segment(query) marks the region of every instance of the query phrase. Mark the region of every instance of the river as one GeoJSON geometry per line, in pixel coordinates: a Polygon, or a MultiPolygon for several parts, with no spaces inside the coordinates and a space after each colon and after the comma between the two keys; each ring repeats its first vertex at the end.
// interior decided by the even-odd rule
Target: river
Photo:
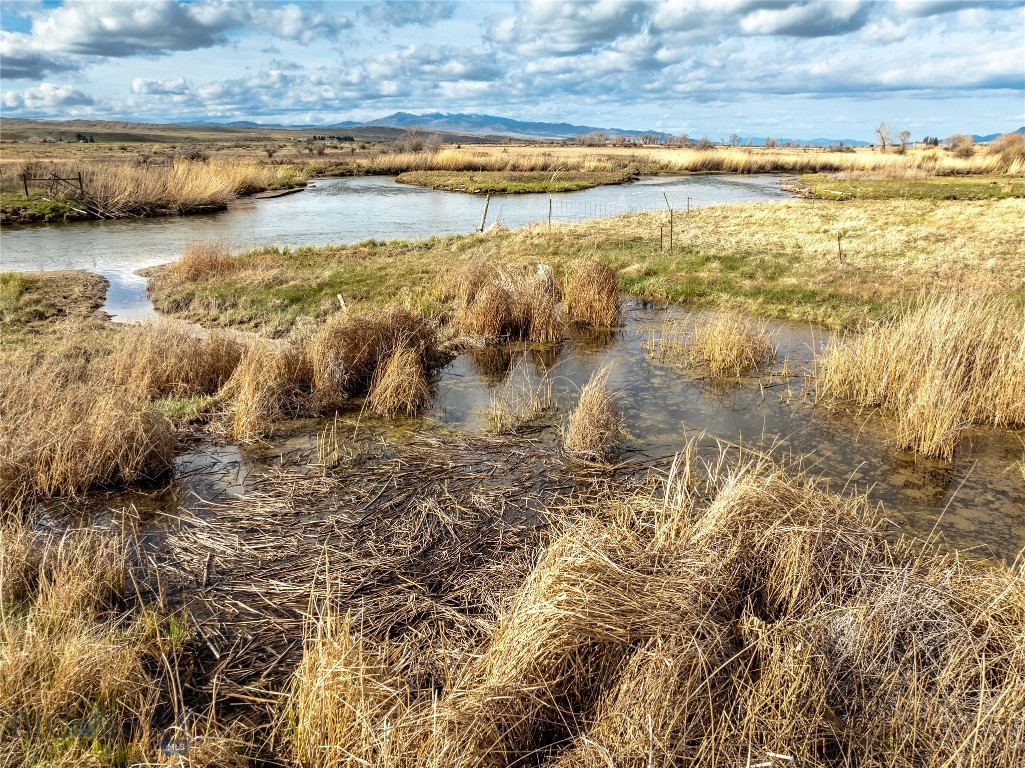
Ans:
{"type": "MultiPolygon", "coordinates": [[[[397,183],[390,177],[356,177],[340,179],[314,179],[303,192],[278,198],[239,200],[228,211],[211,215],[6,227],[0,233],[0,269],[22,271],[83,269],[99,273],[111,282],[104,310],[120,321],[143,318],[154,312],[145,292],[145,279],[135,273],[141,269],[175,260],[189,241],[220,241],[237,250],[268,244],[291,246],[353,243],[366,239],[417,238],[471,232],[478,226],[485,198],[397,183]]],[[[667,202],[675,209],[715,204],[783,200],[791,196],[779,188],[779,176],[698,175],[681,177],[654,177],[623,185],[599,187],[573,193],[492,196],[486,221],[514,228],[548,219],[550,205],[553,221],[574,221],[666,207],[667,202]]]]}

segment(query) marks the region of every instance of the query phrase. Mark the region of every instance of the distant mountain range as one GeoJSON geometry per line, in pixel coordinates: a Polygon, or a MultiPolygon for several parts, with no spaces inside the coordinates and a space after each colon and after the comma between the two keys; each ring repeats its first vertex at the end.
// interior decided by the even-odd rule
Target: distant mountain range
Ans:
{"type": "MultiPolygon", "coordinates": [[[[496,141],[506,138],[533,140],[564,140],[596,133],[635,138],[643,136],[664,136],[663,131],[604,128],[566,123],[530,122],[492,115],[459,113],[451,114],[438,112],[422,113],[398,112],[366,122],[347,121],[324,124],[287,125],[262,123],[247,120],[233,121],[190,120],[169,124],[126,123],[111,121],[57,121],[4,118],[2,123],[8,127],[23,123],[26,130],[47,130],[60,124],[76,130],[75,126],[112,132],[110,138],[116,138],[114,132],[128,128],[134,131],[183,130],[194,127],[206,130],[235,133],[265,130],[282,130],[318,133],[341,133],[374,140],[389,140],[399,135],[406,126],[417,126],[425,131],[443,134],[447,141],[496,141]]],[[[774,136],[775,141],[782,143],[792,141],[801,145],[826,146],[841,144],[852,147],[869,146],[872,142],[846,138],[805,138],[774,136]]],[[[765,141],[765,137],[741,136],[739,144],[761,146],[765,141]]],[[[1001,134],[973,135],[975,142],[987,143],[1001,134]]],[[[726,138],[726,134],[707,135],[710,141],[718,143],[726,138]]],[[[690,142],[702,138],[700,133],[689,134],[690,142]]],[[[1025,126],[1015,132],[1025,134],[1025,126]]]]}
{"type": "MultiPolygon", "coordinates": [[[[348,122],[332,124],[328,128],[364,127],[382,127],[403,128],[408,125],[415,125],[429,131],[461,134],[475,136],[502,136],[526,139],[564,140],[593,133],[639,137],[647,135],[664,136],[665,132],[657,130],[636,130],[616,128],[605,128],[567,123],[530,122],[492,115],[459,113],[451,114],[437,112],[420,114],[397,112],[390,115],[363,123],[348,122]]],[[[868,146],[870,142],[847,139],[816,138],[812,139],[792,139],[800,143],[815,146],[825,146],[840,143],[851,146],[868,146]]],[[[760,145],[765,141],[765,137],[742,137],[740,143],[760,145]]],[[[789,137],[773,137],[780,141],[788,141],[789,137]]],[[[718,142],[722,137],[709,137],[710,140],[718,142]]],[[[690,135],[691,140],[698,139],[699,135],[690,135]]]]}
{"type": "MultiPolygon", "coordinates": [[[[246,121],[227,123],[200,122],[189,124],[253,128],[287,128],[307,130],[333,130],[376,127],[401,129],[410,125],[417,126],[426,131],[480,137],[506,137],[523,139],[564,140],[592,133],[638,137],[648,135],[663,136],[664,132],[656,130],[637,130],[614,128],[603,128],[576,124],[521,121],[505,117],[483,114],[433,112],[420,114],[405,112],[398,112],[366,122],[347,121],[321,125],[269,125],[246,121]]],[[[773,138],[779,142],[794,141],[802,145],[823,146],[842,144],[853,147],[870,146],[872,142],[854,139],[818,138],[809,139],[779,136],[773,138]]],[[[767,137],[741,136],[740,144],[762,145],[767,137]]],[[[975,142],[990,142],[1001,134],[974,135],[975,142]]],[[[707,136],[711,140],[717,143],[726,136],[707,136]]],[[[693,141],[701,137],[695,134],[688,137],[693,141]]],[[[1025,126],[1016,132],[1025,134],[1025,126]]]]}

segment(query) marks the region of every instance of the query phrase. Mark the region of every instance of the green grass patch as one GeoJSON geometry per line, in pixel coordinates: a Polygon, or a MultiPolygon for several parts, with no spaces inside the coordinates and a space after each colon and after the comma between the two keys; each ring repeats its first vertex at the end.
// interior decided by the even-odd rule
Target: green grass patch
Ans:
{"type": "Polygon", "coordinates": [[[103,304],[108,284],[105,278],[90,272],[76,271],[28,272],[0,272],[0,333],[4,333],[4,342],[12,342],[16,333],[40,331],[57,320],[68,317],[86,317],[92,314],[103,304]]]}
{"type": "Polygon", "coordinates": [[[410,171],[396,176],[396,181],[443,190],[477,194],[490,193],[515,194],[569,192],[605,185],[626,183],[636,177],[626,171],[591,172],[575,171],[537,172],[503,171],[480,172],[476,171],[410,171]]]}
{"type": "Polygon", "coordinates": [[[1025,179],[1018,178],[996,177],[937,176],[923,179],[833,180],[822,174],[809,174],[801,177],[800,187],[804,196],[827,200],[878,200],[901,199],[930,200],[981,200],[1025,197],[1025,179]]]}
{"type": "Polygon", "coordinates": [[[47,199],[43,197],[34,195],[27,197],[23,194],[0,192],[0,223],[7,225],[62,222],[88,219],[87,215],[75,210],[69,203],[47,199]]]}

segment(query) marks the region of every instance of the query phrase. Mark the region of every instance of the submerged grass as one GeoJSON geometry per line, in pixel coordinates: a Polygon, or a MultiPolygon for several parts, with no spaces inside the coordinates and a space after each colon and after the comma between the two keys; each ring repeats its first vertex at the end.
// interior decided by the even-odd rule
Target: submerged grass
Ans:
{"type": "Polygon", "coordinates": [[[662,361],[681,361],[704,370],[713,379],[742,376],[763,367],[774,358],[774,349],[771,336],[763,325],[736,313],[723,310],[709,315],[691,316],[679,319],[668,313],[659,334],[653,333],[650,343],[646,345],[650,355],[662,361]]]}
{"type": "Polygon", "coordinates": [[[601,461],[612,458],[619,452],[619,444],[625,434],[623,417],[615,398],[607,384],[612,371],[612,364],[606,364],[595,371],[582,389],[577,407],[570,416],[564,445],[568,452],[579,457],[601,461]]]}
{"type": "Polygon", "coordinates": [[[929,456],[952,460],[959,437],[970,424],[1014,427],[1025,424],[1025,312],[1020,305],[996,294],[967,289],[947,295],[932,295],[890,322],[873,327],[861,335],[831,343],[820,358],[817,390],[821,398],[831,401],[850,401],[862,406],[877,406],[895,419],[898,445],[929,456]]]}

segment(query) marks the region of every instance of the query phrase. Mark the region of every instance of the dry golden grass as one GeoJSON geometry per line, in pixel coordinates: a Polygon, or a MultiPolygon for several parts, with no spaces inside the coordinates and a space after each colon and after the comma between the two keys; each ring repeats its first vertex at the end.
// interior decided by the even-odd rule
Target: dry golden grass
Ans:
{"type": "Polygon", "coordinates": [[[62,765],[107,764],[98,745],[142,758],[147,735],[131,731],[132,724],[150,722],[156,689],[146,672],[143,626],[122,615],[108,612],[108,604],[123,590],[130,553],[127,539],[118,532],[93,529],[59,532],[34,530],[18,520],[8,519],[0,527],[0,561],[4,562],[0,587],[0,718],[5,723],[0,758],[4,764],[55,764],[62,765]],[[66,735],[63,728],[75,734],[88,722],[97,733],[95,737],[66,735]],[[14,738],[12,730],[21,724],[21,738],[14,738]]]}
{"type": "Polygon", "coordinates": [[[594,327],[609,328],[618,326],[622,319],[622,310],[619,298],[616,272],[605,263],[597,259],[588,259],[568,267],[563,292],[563,301],[566,314],[574,320],[594,327]]]}
{"type": "Polygon", "coordinates": [[[170,270],[176,278],[186,281],[193,281],[201,279],[220,278],[236,272],[242,264],[241,260],[233,255],[225,244],[205,241],[198,241],[187,244],[178,261],[174,263],[170,270]]]}
{"type": "Polygon", "coordinates": [[[431,392],[430,383],[424,368],[423,351],[400,341],[388,358],[379,364],[370,386],[367,404],[371,412],[389,417],[401,414],[412,416],[430,401],[431,392]]]}
{"type": "Polygon", "coordinates": [[[231,377],[241,358],[243,345],[225,332],[214,331],[203,337],[173,321],[159,320],[136,325],[122,332],[112,354],[104,361],[105,377],[112,386],[123,389],[133,395],[152,399],[158,397],[182,397],[215,393],[231,377]]]}
{"type": "Polygon", "coordinates": [[[429,401],[430,391],[428,371],[436,362],[438,350],[434,321],[415,314],[399,304],[379,308],[348,310],[334,314],[305,338],[280,346],[258,339],[248,345],[232,375],[220,391],[233,415],[230,431],[235,439],[247,441],[273,434],[275,422],[291,416],[312,415],[340,407],[355,397],[370,393],[369,407],[382,415],[413,413],[429,401]]]}
{"type": "Polygon", "coordinates": [[[350,398],[367,392],[378,370],[391,359],[396,350],[404,347],[416,353],[422,368],[426,368],[437,353],[437,335],[432,321],[416,314],[396,303],[383,308],[348,310],[334,314],[316,331],[303,348],[311,368],[313,392],[318,403],[324,407],[340,405],[350,398]]]}
{"type": "Polygon", "coordinates": [[[34,177],[46,177],[54,173],[64,177],[72,177],[81,171],[86,196],[108,216],[118,217],[144,215],[161,210],[183,213],[210,208],[222,208],[238,196],[266,189],[280,184],[301,181],[302,172],[295,166],[215,159],[205,162],[176,159],[167,164],[153,165],[122,161],[93,161],[83,159],[77,162],[63,161],[27,164],[23,167],[4,168],[6,180],[18,180],[25,169],[34,177]]]}
{"type": "Polygon", "coordinates": [[[858,336],[831,343],[820,359],[817,389],[822,399],[850,401],[863,406],[877,406],[896,418],[897,444],[929,456],[952,459],[959,436],[971,424],[1013,427],[1025,424],[1025,312],[1021,305],[1002,297],[974,290],[964,290],[925,299],[917,309],[908,311],[892,322],[879,325],[858,336]]]}
{"type": "MultiPolygon", "coordinates": [[[[423,291],[455,303],[454,319],[459,319],[497,264],[512,275],[529,275],[541,256],[560,273],[597,254],[617,273],[621,293],[654,301],[723,304],[753,314],[819,322],[834,327],[855,327],[878,318],[921,289],[980,283],[1006,293],[1025,293],[1025,253],[1020,246],[1025,234],[1025,199],[963,201],[858,199],[846,202],[811,200],[699,207],[675,217],[677,241],[688,246],[659,250],[659,231],[666,214],[651,212],[586,222],[494,231],[427,242],[309,249],[296,259],[271,249],[245,255],[224,278],[181,281],[169,267],[150,279],[150,293],[160,311],[185,314],[208,325],[268,325],[286,329],[298,314],[320,317],[337,307],[336,294],[386,302],[404,289],[423,291]],[[838,254],[837,235],[841,240],[843,259],[838,254]]],[[[506,318],[505,302],[500,294],[487,300],[506,318]]],[[[500,324],[480,319],[480,324],[492,332],[500,324]]]]}
{"type": "Polygon", "coordinates": [[[775,355],[771,336],[764,325],[734,312],[718,311],[710,315],[691,316],[681,319],[667,315],[660,332],[653,336],[648,348],[651,355],[663,361],[683,361],[705,370],[712,379],[742,376],[765,366],[775,355]]]}
{"type": "Polygon", "coordinates": [[[356,764],[458,768],[527,764],[580,768],[619,766],[823,765],[1012,768],[1023,759],[1025,723],[1025,595],[1019,571],[939,554],[924,544],[889,543],[864,498],[835,496],[808,480],[763,463],[743,464],[719,459],[702,466],[690,452],[675,463],[662,492],[619,495],[567,525],[542,552],[480,640],[450,651],[444,675],[424,682],[410,674],[414,643],[372,641],[353,620],[313,623],[287,708],[293,759],[305,766],[356,764]]]}
{"type": "Polygon", "coordinates": [[[15,505],[26,499],[76,494],[95,487],[143,482],[165,476],[172,468],[176,439],[168,418],[144,401],[125,393],[99,388],[84,375],[81,365],[48,355],[39,360],[24,356],[6,362],[0,390],[0,491],[5,504],[15,505]]]}
{"type": "Polygon", "coordinates": [[[498,268],[476,261],[471,262],[447,274],[443,281],[442,296],[456,300],[456,311],[452,323],[458,333],[492,339],[499,338],[551,342],[561,339],[565,332],[565,324],[558,303],[558,296],[551,270],[547,265],[539,264],[532,268],[498,268]]]}
{"type": "Polygon", "coordinates": [[[571,413],[565,440],[565,448],[569,453],[589,459],[602,460],[612,458],[618,453],[620,441],[624,435],[624,421],[614,396],[608,387],[608,380],[612,370],[612,365],[605,365],[594,372],[582,390],[577,408],[571,413]]]}
{"type": "Polygon", "coordinates": [[[942,149],[913,149],[903,154],[860,149],[854,152],[830,152],[823,148],[775,149],[714,147],[705,151],[690,147],[562,147],[539,150],[535,147],[480,146],[473,149],[445,149],[439,152],[361,154],[345,164],[351,172],[398,174],[409,171],[546,172],[609,172],[628,168],[647,173],[801,173],[870,171],[886,178],[907,178],[925,172],[933,175],[1005,173],[1020,175],[1023,169],[1021,164],[1014,166],[1003,162],[999,154],[962,158],[942,149]]]}
{"type": "Polygon", "coordinates": [[[387,754],[390,724],[394,723],[406,708],[408,693],[406,682],[394,673],[395,654],[363,641],[350,616],[338,617],[326,610],[313,624],[306,641],[304,655],[293,676],[291,691],[284,713],[284,730],[290,743],[292,757],[299,768],[332,768],[336,766],[378,764],[387,754]]]}
{"type": "Polygon", "coordinates": [[[263,341],[255,340],[247,345],[231,377],[220,392],[230,404],[231,419],[230,432],[235,441],[249,441],[272,434],[277,421],[298,415],[301,409],[299,401],[303,394],[308,392],[311,373],[309,364],[302,352],[291,347],[277,348],[263,341]]]}

